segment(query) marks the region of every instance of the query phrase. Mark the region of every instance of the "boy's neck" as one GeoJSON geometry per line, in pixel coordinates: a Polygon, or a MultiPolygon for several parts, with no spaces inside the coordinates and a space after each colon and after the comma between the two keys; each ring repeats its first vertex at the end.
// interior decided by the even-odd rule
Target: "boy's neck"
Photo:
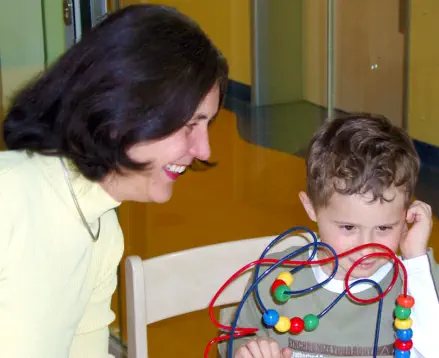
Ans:
{"type": "MultiPolygon", "coordinates": [[[[326,265],[312,265],[313,273],[317,282],[322,282],[326,280],[332,273],[332,264],[326,265]]],[[[345,288],[344,279],[345,275],[342,275],[342,278],[335,278],[323,286],[326,290],[337,293],[343,292],[345,288]]],[[[372,275],[368,278],[378,283],[380,283],[392,269],[392,263],[387,263],[382,266],[372,275]]],[[[371,287],[369,283],[362,283],[352,287],[351,292],[356,293],[361,292],[371,287]]],[[[326,258],[327,256],[319,250],[314,260],[318,260],[326,258]]],[[[358,278],[353,278],[353,281],[358,280],[358,278]]],[[[310,249],[310,254],[312,251],[310,249]]]]}
{"type": "MultiPolygon", "coordinates": [[[[329,276],[333,273],[334,267],[334,261],[330,262],[332,263],[322,265],[318,265],[324,273],[328,276],[329,276]]],[[[340,270],[340,265],[336,274],[333,279],[340,281],[344,280],[346,275],[346,273],[344,270],[340,270]]],[[[322,260],[331,257],[322,250],[318,250],[316,256],[317,260],[322,260]]]]}

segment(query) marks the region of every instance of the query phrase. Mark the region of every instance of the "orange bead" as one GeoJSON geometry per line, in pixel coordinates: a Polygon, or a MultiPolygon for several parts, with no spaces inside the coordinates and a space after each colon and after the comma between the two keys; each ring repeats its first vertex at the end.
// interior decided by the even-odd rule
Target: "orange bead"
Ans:
{"type": "Polygon", "coordinates": [[[397,304],[402,307],[407,308],[412,308],[414,305],[415,301],[413,297],[408,295],[400,294],[397,299],[397,304]]]}

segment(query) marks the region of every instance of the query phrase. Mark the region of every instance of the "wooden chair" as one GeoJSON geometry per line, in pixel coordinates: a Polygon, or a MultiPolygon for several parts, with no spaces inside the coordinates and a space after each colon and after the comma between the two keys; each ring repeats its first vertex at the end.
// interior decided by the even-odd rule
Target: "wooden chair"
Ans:
{"type": "MultiPolygon", "coordinates": [[[[222,243],[177,252],[145,260],[137,256],[131,256],[126,259],[127,312],[128,358],[148,358],[147,325],[165,319],[207,308],[212,298],[225,281],[238,270],[247,264],[258,259],[266,247],[276,236],[269,236],[222,243]],[[167,292],[171,286],[172,293],[167,292]]],[[[251,269],[229,285],[216,302],[216,306],[231,304],[240,301],[251,274],[251,269]]],[[[302,246],[310,243],[309,234],[286,237],[273,247],[270,252],[279,252],[293,246],[302,246]]]]}

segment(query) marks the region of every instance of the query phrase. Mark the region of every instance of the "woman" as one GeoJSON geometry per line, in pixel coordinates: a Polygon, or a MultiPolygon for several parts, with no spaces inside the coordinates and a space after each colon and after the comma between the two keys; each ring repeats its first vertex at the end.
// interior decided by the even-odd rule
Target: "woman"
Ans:
{"type": "Polygon", "coordinates": [[[124,200],[165,203],[171,196],[173,183],[195,159],[207,160],[209,156],[208,126],[217,114],[224,95],[228,73],[226,61],[197,25],[173,9],[161,6],[145,5],[127,8],[109,17],[72,48],[49,70],[20,93],[13,102],[4,124],[4,138],[9,150],[0,154],[0,356],[10,358],[108,358],[108,326],[115,317],[110,309],[110,300],[116,286],[116,271],[123,252],[123,237],[114,209],[124,200]]]}

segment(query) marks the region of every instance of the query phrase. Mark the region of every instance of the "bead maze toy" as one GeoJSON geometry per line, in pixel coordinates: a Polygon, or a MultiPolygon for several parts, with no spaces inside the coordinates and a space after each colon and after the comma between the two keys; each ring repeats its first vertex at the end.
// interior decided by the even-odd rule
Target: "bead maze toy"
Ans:
{"type": "Polygon", "coordinates": [[[392,289],[396,282],[401,268],[403,275],[403,293],[398,296],[394,313],[394,324],[396,331],[396,339],[394,345],[394,357],[399,358],[408,358],[413,345],[412,340],[413,333],[412,328],[411,310],[415,302],[413,297],[407,295],[407,272],[403,264],[395,254],[386,246],[379,244],[366,244],[337,255],[332,247],[319,241],[313,231],[303,227],[293,227],[276,237],[265,249],[259,259],[244,266],[229,278],[217,292],[211,301],[209,307],[210,320],[221,330],[227,332],[212,340],[206,347],[204,357],[208,358],[209,352],[212,345],[218,342],[228,340],[228,358],[232,358],[234,338],[250,335],[257,332],[258,328],[243,328],[237,327],[239,316],[245,302],[250,294],[254,292],[257,303],[261,311],[263,321],[267,327],[271,327],[280,333],[290,332],[291,334],[298,335],[304,330],[310,332],[318,329],[319,321],[346,295],[355,302],[362,304],[370,304],[379,301],[374,343],[373,358],[377,356],[379,334],[383,299],[392,289]],[[274,299],[280,303],[284,303],[298,295],[314,291],[333,279],[337,272],[339,259],[352,253],[370,247],[378,248],[383,251],[369,254],[357,260],[348,271],[344,280],[345,289],[331,304],[318,314],[310,313],[302,318],[281,316],[276,310],[267,308],[262,301],[259,294],[258,285],[263,279],[279,266],[295,266],[289,271],[284,271],[280,273],[271,285],[271,292],[274,299]],[[254,274],[251,286],[247,290],[238,306],[235,316],[231,326],[222,325],[214,318],[213,309],[215,302],[227,286],[237,277],[254,266],[254,274]],[[383,257],[391,259],[394,264],[393,278],[390,285],[383,291],[378,283],[368,278],[358,279],[349,285],[349,279],[355,267],[371,257],[383,257]],[[294,291],[290,288],[294,281],[294,274],[306,266],[324,264],[334,261],[334,269],[330,276],[324,281],[306,289],[294,291]],[[269,250],[279,241],[295,231],[305,231],[312,235],[313,241],[278,260],[264,258],[269,250]],[[357,297],[351,292],[351,288],[360,283],[368,283],[374,286],[379,293],[375,298],[363,299],[357,297]],[[331,251],[333,256],[325,259],[313,261],[319,247],[323,247],[331,251]],[[294,257],[311,249],[312,253],[307,261],[290,260],[294,257]],[[259,276],[260,265],[273,265],[259,276]]]}

